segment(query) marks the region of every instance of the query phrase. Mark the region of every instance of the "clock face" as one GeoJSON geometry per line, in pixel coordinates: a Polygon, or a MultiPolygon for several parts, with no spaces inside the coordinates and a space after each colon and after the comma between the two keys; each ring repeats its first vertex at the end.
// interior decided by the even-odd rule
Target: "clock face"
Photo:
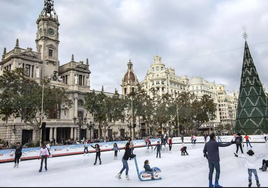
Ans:
{"type": "Polygon", "coordinates": [[[54,35],[54,29],[50,28],[48,30],[48,34],[52,36],[54,35]]]}

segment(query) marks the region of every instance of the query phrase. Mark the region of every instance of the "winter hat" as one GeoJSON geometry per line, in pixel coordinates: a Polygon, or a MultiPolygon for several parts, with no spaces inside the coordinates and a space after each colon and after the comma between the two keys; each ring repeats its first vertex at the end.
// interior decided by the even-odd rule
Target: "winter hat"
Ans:
{"type": "Polygon", "coordinates": [[[251,156],[255,154],[254,153],[252,150],[250,150],[246,153],[251,156]]]}

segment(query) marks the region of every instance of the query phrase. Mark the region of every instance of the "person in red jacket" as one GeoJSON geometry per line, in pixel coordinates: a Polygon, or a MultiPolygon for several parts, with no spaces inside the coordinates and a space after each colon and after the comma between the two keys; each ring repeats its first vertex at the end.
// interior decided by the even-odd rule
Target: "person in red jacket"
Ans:
{"type": "Polygon", "coordinates": [[[170,136],[168,140],[169,148],[170,153],[171,152],[172,146],[172,138],[170,136]]]}

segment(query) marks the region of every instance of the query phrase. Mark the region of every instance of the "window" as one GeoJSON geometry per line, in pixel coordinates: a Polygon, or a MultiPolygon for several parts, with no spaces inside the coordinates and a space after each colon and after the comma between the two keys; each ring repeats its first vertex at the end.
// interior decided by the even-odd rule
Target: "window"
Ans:
{"type": "Polygon", "coordinates": [[[156,81],[156,85],[159,85],[161,83],[158,81],[156,81]]]}
{"type": "Polygon", "coordinates": [[[159,71],[159,67],[156,67],[156,71],[159,71]]]}
{"type": "Polygon", "coordinates": [[[25,68],[25,72],[26,76],[30,77],[30,68],[31,66],[27,64],[26,64],[25,68]]]}
{"type": "Polygon", "coordinates": [[[82,75],[79,75],[79,85],[82,85],[83,83],[83,79],[82,75]]]}
{"type": "Polygon", "coordinates": [[[78,100],[78,107],[83,107],[84,105],[84,104],[83,100],[78,100]]]}
{"type": "Polygon", "coordinates": [[[53,50],[49,49],[49,57],[52,57],[53,55],[53,50]]]}

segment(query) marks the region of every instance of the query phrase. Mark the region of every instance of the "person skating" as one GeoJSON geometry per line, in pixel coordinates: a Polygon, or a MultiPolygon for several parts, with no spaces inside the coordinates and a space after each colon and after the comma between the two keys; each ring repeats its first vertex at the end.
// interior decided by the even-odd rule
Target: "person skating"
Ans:
{"type": "Polygon", "coordinates": [[[47,142],[46,147],[48,151],[49,155],[51,155],[51,151],[50,153],[51,147],[49,142],[47,142]]]}
{"type": "Polygon", "coordinates": [[[262,163],[262,167],[260,168],[259,169],[263,171],[266,171],[268,166],[268,160],[263,159],[262,163]]]}
{"type": "Polygon", "coordinates": [[[47,159],[49,156],[49,154],[48,149],[47,149],[45,144],[43,142],[42,147],[40,150],[39,156],[38,159],[38,161],[41,157],[41,163],[40,167],[39,172],[41,172],[43,167],[43,162],[45,162],[45,169],[47,172],[47,159]]]}
{"type": "Polygon", "coordinates": [[[14,168],[17,167],[18,169],[19,165],[20,157],[21,157],[22,153],[22,146],[19,141],[18,143],[17,141],[16,145],[15,154],[14,164],[15,162],[14,167],[14,168]]]}
{"type": "Polygon", "coordinates": [[[204,156],[205,157],[208,159],[209,169],[209,177],[208,175],[209,183],[209,187],[213,187],[212,180],[212,179],[214,168],[216,169],[215,187],[222,187],[219,185],[220,171],[220,162],[219,151],[219,147],[226,147],[231,145],[235,142],[233,141],[229,143],[220,143],[216,141],[216,137],[215,133],[211,133],[210,135],[210,139],[205,145],[203,150],[204,156]]]}
{"type": "Polygon", "coordinates": [[[256,183],[257,186],[260,187],[259,178],[257,174],[256,165],[257,159],[254,155],[254,153],[251,149],[246,153],[249,155],[244,156],[246,155],[239,155],[235,154],[236,157],[242,158],[246,160],[245,166],[248,170],[248,176],[249,174],[248,180],[249,182],[248,187],[251,187],[252,183],[252,173],[253,173],[255,177],[256,183]]]}
{"type": "Polygon", "coordinates": [[[239,132],[235,138],[236,148],[236,154],[238,154],[238,151],[240,147],[240,149],[242,154],[243,154],[243,150],[242,146],[243,142],[243,139],[240,133],[239,132]]]}
{"type": "Polygon", "coordinates": [[[125,146],[125,151],[124,155],[122,159],[123,166],[119,173],[116,176],[116,178],[121,179],[121,176],[124,170],[126,170],[125,172],[126,174],[126,178],[129,182],[130,181],[128,173],[129,169],[128,162],[128,160],[131,156],[131,151],[130,144],[128,141],[125,146]]]}
{"type": "Polygon", "coordinates": [[[84,140],[84,155],[87,154],[88,156],[89,152],[88,149],[88,145],[87,140],[84,140]]]}
{"type": "Polygon", "coordinates": [[[156,158],[158,158],[158,154],[160,159],[161,157],[161,155],[162,145],[159,140],[158,142],[157,140],[157,144],[154,149],[154,150],[157,149],[156,156],[156,158]]]}
{"type": "Polygon", "coordinates": [[[173,138],[169,137],[168,142],[169,148],[169,152],[171,152],[172,146],[172,139],[173,138]]]}
{"type": "Polygon", "coordinates": [[[245,138],[247,147],[248,147],[248,144],[252,149],[252,146],[249,140],[250,139],[252,139],[246,134],[244,138],[245,138]]]}
{"type": "Polygon", "coordinates": [[[96,165],[98,157],[99,159],[99,164],[101,165],[102,164],[101,159],[101,150],[99,144],[95,144],[95,146],[92,145],[90,146],[96,150],[96,155],[94,165],[96,165]]]}
{"type": "Polygon", "coordinates": [[[151,168],[149,164],[149,160],[145,160],[144,165],[145,172],[151,174],[151,179],[156,179],[154,177],[154,173],[155,171],[151,168]]]}
{"type": "Polygon", "coordinates": [[[180,149],[181,153],[181,156],[189,155],[187,151],[187,147],[185,146],[180,149]]]}
{"type": "Polygon", "coordinates": [[[114,150],[114,160],[117,159],[118,155],[117,155],[119,150],[120,153],[120,150],[116,142],[115,144],[114,142],[113,147],[111,150],[114,150]]]}
{"type": "Polygon", "coordinates": [[[151,146],[151,141],[149,137],[147,137],[146,140],[147,145],[147,149],[149,149],[150,145],[152,150],[153,148],[152,144],[151,146]]]}

